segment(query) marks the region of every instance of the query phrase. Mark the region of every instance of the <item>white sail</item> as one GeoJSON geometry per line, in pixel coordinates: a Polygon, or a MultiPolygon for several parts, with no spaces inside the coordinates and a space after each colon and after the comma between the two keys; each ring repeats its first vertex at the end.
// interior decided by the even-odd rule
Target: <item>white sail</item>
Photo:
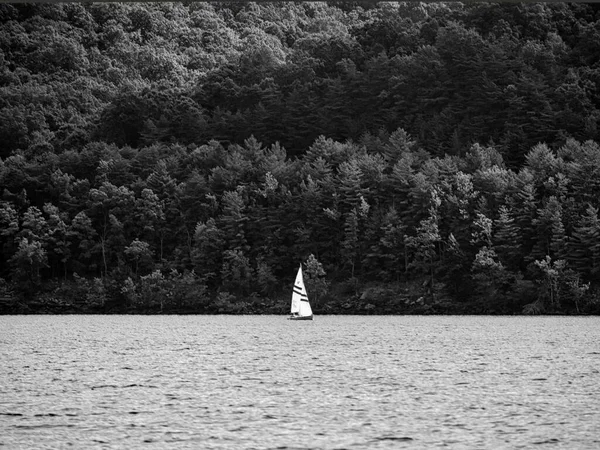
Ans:
{"type": "Polygon", "coordinates": [[[310,304],[308,300],[307,292],[303,281],[302,266],[300,266],[298,271],[294,285],[292,296],[291,311],[292,314],[296,314],[303,317],[306,316],[312,316],[312,310],[310,304]]]}

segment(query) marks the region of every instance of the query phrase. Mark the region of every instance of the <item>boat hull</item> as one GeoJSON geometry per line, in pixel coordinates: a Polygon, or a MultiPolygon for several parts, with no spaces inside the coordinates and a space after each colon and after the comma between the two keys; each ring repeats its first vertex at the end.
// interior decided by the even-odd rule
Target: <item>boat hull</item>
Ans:
{"type": "Polygon", "coordinates": [[[288,320],[313,320],[313,315],[309,315],[311,316],[292,316],[288,317],[288,320]]]}

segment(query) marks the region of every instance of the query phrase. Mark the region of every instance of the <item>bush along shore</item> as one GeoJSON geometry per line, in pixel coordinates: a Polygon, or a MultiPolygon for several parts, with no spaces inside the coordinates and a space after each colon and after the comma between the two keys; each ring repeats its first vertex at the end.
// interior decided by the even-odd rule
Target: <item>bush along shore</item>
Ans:
{"type": "Polygon", "coordinates": [[[393,3],[116,3],[0,4],[0,313],[113,313],[286,314],[295,270],[303,265],[315,314],[599,314],[600,302],[600,8],[591,4],[393,3]]]}
{"type": "MultiPolygon", "coordinates": [[[[256,293],[240,298],[224,291],[210,296],[204,286],[184,276],[169,280],[156,273],[151,276],[152,281],[144,280],[137,286],[129,279],[120,288],[113,282],[107,283],[98,278],[87,280],[76,276],[74,280],[49,282],[32,294],[16,294],[7,287],[0,293],[0,314],[224,314],[243,315],[254,314],[287,315],[290,307],[291,293],[281,292],[267,297],[256,293]]],[[[519,285],[520,297],[514,297],[514,290],[507,288],[507,295],[500,297],[468,297],[462,301],[457,301],[449,293],[444,283],[440,283],[431,290],[428,278],[419,278],[410,282],[398,283],[369,283],[360,287],[353,282],[344,282],[331,285],[318,279],[316,289],[313,282],[308,282],[319,295],[311,296],[312,308],[316,315],[434,315],[471,314],[500,315],[533,314],[587,315],[600,313],[600,301],[590,297],[580,296],[577,301],[560,303],[560,298],[553,308],[539,293],[539,287],[535,283],[523,281],[519,285]]]]}

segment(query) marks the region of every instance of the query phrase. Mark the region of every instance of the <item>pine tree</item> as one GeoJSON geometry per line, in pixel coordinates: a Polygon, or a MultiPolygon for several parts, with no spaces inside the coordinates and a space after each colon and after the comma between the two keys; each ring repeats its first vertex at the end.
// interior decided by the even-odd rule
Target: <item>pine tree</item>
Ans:
{"type": "Polygon", "coordinates": [[[211,218],[205,223],[198,223],[195,230],[194,237],[194,247],[192,251],[192,260],[195,272],[201,277],[207,280],[211,287],[216,287],[219,283],[219,278],[221,269],[223,262],[223,253],[225,249],[225,241],[223,231],[218,228],[215,220],[211,218]]]}
{"type": "Polygon", "coordinates": [[[566,256],[568,251],[567,248],[567,238],[565,234],[565,229],[563,223],[561,209],[558,209],[556,213],[552,216],[551,234],[550,249],[550,254],[556,259],[564,259],[566,256]]]}
{"type": "Polygon", "coordinates": [[[314,301],[316,307],[319,303],[319,299],[328,292],[329,282],[325,279],[326,273],[322,265],[313,254],[310,254],[306,261],[304,263],[304,268],[303,272],[308,294],[314,301]]]}
{"type": "Polygon", "coordinates": [[[241,250],[236,249],[234,250],[225,250],[223,257],[223,264],[220,272],[222,285],[228,292],[232,292],[239,296],[246,296],[251,293],[253,274],[254,272],[248,259],[241,250]]]}
{"type": "MultiPolygon", "coordinates": [[[[2,254],[7,255],[13,254],[16,250],[16,239],[19,228],[19,215],[12,202],[0,201],[0,238],[2,254]]],[[[8,267],[6,258],[3,258],[0,262],[0,278],[4,278],[4,270],[8,271],[8,267]]]]}
{"type": "Polygon", "coordinates": [[[393,167],[404,155],[413,151],[416,147],[416,143],[408,134],[404,129],[399,128],[389,136],[388,141],[383,147],[383,153],[389,166],[393,167]]]}
{"type": "Polygon", "coordinates": [[[438,216],[439,200],[435,194],[432,194],[432,205],[429,209],[428,216],[422,220],[416,230],[415,236],[406,236],[406,245],[412,250],[412,259],[410,266],[424,273],[428,274],[429,278],[430,292],[434,294],[435,275],[438,262],[438,246],[442,239],[440,235],[438,224],[439,220],[438,216]]]}
{"type": "Polygon", "coordinates": [[[494,224],[494,232],[492,241],[500,260],[511,270],[518,270],[520,261],[522,259],[521,244],[521,233],[519,228],[516,223],[508,206],[504,205],[500,207],[499,215],[494,224]]]}
{"type": "Polygon", "coordinates": [[[19,233],[19,237],[24,237],[30,239],[36,239],[43,243],[47,240],[49,230],[47,222],[42,213],[36,206],[30,206],[23,215],[22,222],[22,228],[19,233]]]}
{"type": "Polygon", "coordinates": [[[564,226],[562,223],[562,209],[560,203],[556,197],[551,196],[542,207],[537,210],[537,215],[532,222],[535,227],[535,244],[528,258],[532,261],[539,260],[550,254],[554,259],[560,259],[560,256],[564,256],[566,251],[565,244],[566,240],[564,226]]]}
{"type": "Polygon", "coordinates": [[[525,170],[520,172],[524,180],[521,180],[521,185],[518,189],[515,196],[509,200],[508,205],[511,211],[511,216],[514,217],[515,223],[519,228],[522,237],[520,241],[522,248],[522,253],[528,258],[537,241],[537,236],[535,230],[535,226],[533,222],[537,214],[537,207],[536,190],[530,177],[527,171],[525,170]]]}
{"type": "Polygon", "coordinates": [[[413,159],[409,153],[394,164],[388,177],[385,182],[387,189],[388,201],[391,201],[391,205],[403,219],[410,217],[412,204],[411,197],[411,184],[413,179],[414,173],[412,166],[413,159]]]}
{"type": "Polygon", "coordinates": [[[598,216],[598,209],[589,205],[585,212],[580,218],[579,223],[573,230],[571,238],[568,245],[568,260],[570,265],[587,279],[592,280],[596,279],[600,273],[600,220],[598,216]]]}
{"type": "Polygon", "coordinates": [[[97,233],[93,227],[90,219],[83,210],[74,217],[69,226],[67,233],[71,248],[74,272],[81,274],[90,273],[94,273],[98,267],[98,262],[94,256],[98,253],[99,247],[96,241],[97,237],[97,233]]]}
{"type": "Polygon", "coordinates": [[[44,205],[44,212],[48,215],[48,228],[47,247],[49,251],[49,263],[51,268],[53,268],[53,260],[62,265],[62,272],[65,278],[67,277],[67,263],[71,258],[71,252],[68,240],[68,226],[63,219],[66,219],[65,215],[60,213],[58,207],[48,203],[44,205]]]}
{"type": "Polygon", "coordinates": [[[12,267],[12,276],[22,290],[27,291],[33,287],[39,285],[41,278],[40,270],[48,266],[47,253],[42,244],[36,237],[21,237],[19,243],[17,251],[9,260],[12,267]]]}
{"type": "Polygon", "coordinates": [[[405,244],[404,236],[406,233],[406,228],[402,222],[400,217],[395,208],[391,207],[384,217],[381,229],[382,235],[379,241],[378,246],[374,249],[378,255],[382,257],[384,266],[383,269],[389,278],[398,280],[402,272],[408,269],[407,264],[407,250],[405,244]]]}
{"type": "Polygon", "coordinates": [[[346,211],[350,211],[359,205],[361,197],[366,194],[365,190],[361,189],[362,177],[362,171],[356,158],[354,158],[349,161],[343,162],[339,165],[338,181],[338,185],[337,189],[340,195],[340,202],[345,212],[346,211]]]}
{"type": "Polygon", "coordinates": [[[136,277],[138,276],[140,264],[150,266],[152,259],[152,252],[148,243],[135,238],[129,246],[125,247],[124,252],[125,255],[134,262],[134,273],[136,277]]]}
{"type": "Polygon", "coordinates": [[[238,251],[244,253],[250,249],[246,239],[246,225],[248,218],[245,213],[246,205],[240,189],[236,191],[229,191],[225,192],[222,199],[223,207],[223,212],[219,221],[220,227],[223,231],[225,240],[227,241],[229,249],[238,251]]]}
{"type": "Polygon", "coordinates": [[[355,207],[346,216],[344,224],[344,236],[341,245],[341,253],[345,263],[350,265],[351,269],[351,278],[355,278],[355,266],[358,253],[359,240],[358,231],[358,215],[355,207]]]}

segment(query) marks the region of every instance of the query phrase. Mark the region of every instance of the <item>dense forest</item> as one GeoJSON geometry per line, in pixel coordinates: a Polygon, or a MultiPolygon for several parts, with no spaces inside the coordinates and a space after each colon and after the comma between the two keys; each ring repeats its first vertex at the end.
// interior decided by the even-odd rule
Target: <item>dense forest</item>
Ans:
{"type": "Polygon", "coordinates": [[[394,313],[600,313],[600,4],[278,2],[272,3],[116,3],[0,4],[0,290],[3,312],[121,312],[284,313],[289,309],[290,286],[301,262],[315,313],[389,314],[394,313]]]}

